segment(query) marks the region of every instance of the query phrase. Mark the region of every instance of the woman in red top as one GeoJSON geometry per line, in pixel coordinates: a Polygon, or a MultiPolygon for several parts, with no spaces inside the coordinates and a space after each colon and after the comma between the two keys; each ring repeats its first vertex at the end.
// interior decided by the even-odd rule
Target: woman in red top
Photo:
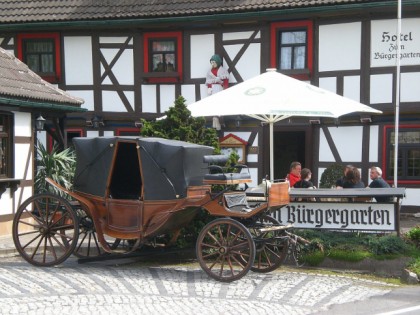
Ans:
{"type": "Polygon", "coordinates": [[[301,180],[301,163],[296,161],[294,162],[292,162],[290,168],[290,172],[286,177],[289,182],[289,186],[292,187],[296,184],[295,183],[301,180]]]}

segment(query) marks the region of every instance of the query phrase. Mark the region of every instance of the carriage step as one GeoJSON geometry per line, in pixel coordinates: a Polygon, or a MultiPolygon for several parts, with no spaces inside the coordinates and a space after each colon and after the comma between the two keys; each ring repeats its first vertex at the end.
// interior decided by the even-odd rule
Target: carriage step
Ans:
{"type": "Polygon", "coordinates": [[[287,225],[277,226],[272,226],[259,229],[260,232],[265,232],[281,230],[285,230],[293,227],[292,223],[287,225]]]}

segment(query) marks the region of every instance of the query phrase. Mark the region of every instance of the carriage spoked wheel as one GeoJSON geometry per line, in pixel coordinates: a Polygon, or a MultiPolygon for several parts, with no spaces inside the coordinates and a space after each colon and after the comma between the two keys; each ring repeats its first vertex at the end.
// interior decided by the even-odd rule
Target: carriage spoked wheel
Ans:
{"type": "Polygon", "coordinates": [[[209,223],[203,228],[198,237],[196,247],[196,252],[199,263],[202,269],[211,277],[219,281],[226,282],[230,282],[242,278],[251,268],[255,258],[255,245],[252,236],[246,227],[239,222],[229,218],[220,218],[209,223]]]}
{"type": "Polygon", "coordinates": [[[65,261],[73,252],[77,244],[79,232],[77,215],[67,200],[57,195],[46,193],[33,196],[27,199],[18,209],[14,219],[12,231],[15,247],[23,258],[30,263],[37,266],[50,266],[57,265],[65,261]]]}
{"type": "Polygon", "coordinates": [[[267,215],[262,215],[253,225],[248,227],[249,230],[254,239],[256,250],[255,260],[251,270],[255,272],[266,273],[275,270],[285,261],[288,251],[289,238],[283,230],[275,230],[261,231],[260,228],[268,228],[281,225],[279,221],[272,217],[267,215]]]}
{"type": "MultiPolygon", "coordinates": [[[[91,258],[96,257],[102,255],[106,255],[110,254],[105,251],[100,243],[98,239],[97,234],[94,223],[91,217],[82,209],[77,209],[76,211],[79,221],[79,235],[78,242],[75,249],[73,253],[76,257],[81,258],[91,258]]],[[[129,253],[133,251],[133,247],[136,243],[136,239],[132,240],[128,240],[110,237],[106,235],[105,239],[111,249],[115,253],[121,254],[125,254],[129,253]]]]}

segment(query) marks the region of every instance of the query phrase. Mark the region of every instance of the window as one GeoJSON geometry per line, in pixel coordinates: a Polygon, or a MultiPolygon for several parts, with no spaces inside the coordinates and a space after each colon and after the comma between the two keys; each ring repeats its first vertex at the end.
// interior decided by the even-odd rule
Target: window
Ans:
{"type": "Polygon", "coordinates": [[[24,62],[33,71],[39,75],[45,80],[51,83],[58,83],[61,79],[60,54],[60,48],[59,33],[47,33],[45,34],[19,34],[17,46],[18,50],[18,58],[24,62]]]}
{"type": "Polygon", "coordinates": [[[146,33],[144,36],[144,72],[143,76],[150,82],[177,82],[182,76],[182,38],[180,32],[164,32],[162,33],[146,33]]]}
{"type": "Polygon", "coordinates": [[[0,178],[12,177],[11,159],[12,155],[11,150],[12,146],[11,143],[12,139],[11,130],[11,115],[0,113],[0,178]]]}
{"type": "Polygon", "coordinates": [[[151,39],[149,48],[151,49],[150,54],[151,58],[150,59],[152,63],[150,69],[154,72],[175,72],[176,66],[176,51],[175,47],[176,45],[176,41],[171,39],[165,40],[157,40],[151,39]]]}
{"type": "Polygon", "coordinates": [[[313,30],[312,23],[308,21],[296,21],[294,22],[287,22],[275,23],[271,25],[271,67],[279,69],[283,73],[287,74],[299,79],[309,79],[312,71],[313,65],[312,50],[313,52],[313,42],[312,38],[313,30]]]}
{"type": "Polygon", "coordinates": [[[280,31],[278,43],[279,43],[279,59],[278,63],[281,70],[299,69],[306,69],[306,38],[307,34],[306,30],[297,30],[295,31],[280,31]]]}
{"type": "MultiPolygon", "coordinates": [[[[398,149],[397,174],[399,183],[413,183],[420,182],[420,126],[414,126],[407,125],[403,126],[400,126],[398,137],[398,149]]],[[[394,177],[394,157],[395,135],[394,126],[386,126],[385,131],[386,147],[386,156],[385,179],[392,180],[394,177]]]]}

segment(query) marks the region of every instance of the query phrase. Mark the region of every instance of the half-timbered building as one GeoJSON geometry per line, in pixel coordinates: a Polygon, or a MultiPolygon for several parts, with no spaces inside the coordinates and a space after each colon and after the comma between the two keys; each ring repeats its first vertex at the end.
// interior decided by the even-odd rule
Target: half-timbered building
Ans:
{"type": "MultiPolygon", "coordinates": [[[[132,0],[12,1],[5,0],[0,3],[0,46],[14,54],[45,79],[60,88],[84,99],[87,112],[70,114],[66,121],[64,144],[75,136],[128,135],[139,134],[140,119],[154,119],[163,115],[180,94],[189,104],[208,96],[205,81],[211,55],[219,54],[230,74],[229,86],[260,74],[270,68],[381,110],[384,114],[372,116],[348,115],[336,120],[320,118],[294,118],[275,124],[275,178],[284,178],[291,161],[297,160],[313,171],[313,180],[319,180],[323,171],[332,163],[353,164],[361,170],[363,182],[369,183],[369,166],[381,166],[386,181],[393,182],[395,108],[398,103],[400,117],[398,171],[398,185],[407,187],[407,196],[404,200],[404,209],[415,209],[420,203],[417,190],[420,186],[420,2],[416,0],[402,0],[401,34],[397,35],[398,9],[397,0],[256,0],[242,1],[234,0],[196,1],[178,0],[136,1],[132,0]],[[396,68],[397,51],[400,55],[400,72],[396,68]]],[[[230,143],[240,147],[244,159],[250,168],[255,186],[269,172],[268,151],[268,127],[242,116],[225,117],[220,123],[220,137],[228,148],[230,143]]],[[[51,142],[55,140],[44,132],[45,141],[51,142]]]]}
{"type": "Polygon", "coordinates": [[[19,206],[33,194],[34,183],[35,149],[37,138],[37,126],[42,127],[45,115],[55,126],[58,131],[64,128],[63,122],[67,113],[75,111],[86,111],[79,106],[83,103],[81,99],[74,97],[43,80],[12,54],[0,48],[0,235],[11,234],[13,216],[19,206]]]}

